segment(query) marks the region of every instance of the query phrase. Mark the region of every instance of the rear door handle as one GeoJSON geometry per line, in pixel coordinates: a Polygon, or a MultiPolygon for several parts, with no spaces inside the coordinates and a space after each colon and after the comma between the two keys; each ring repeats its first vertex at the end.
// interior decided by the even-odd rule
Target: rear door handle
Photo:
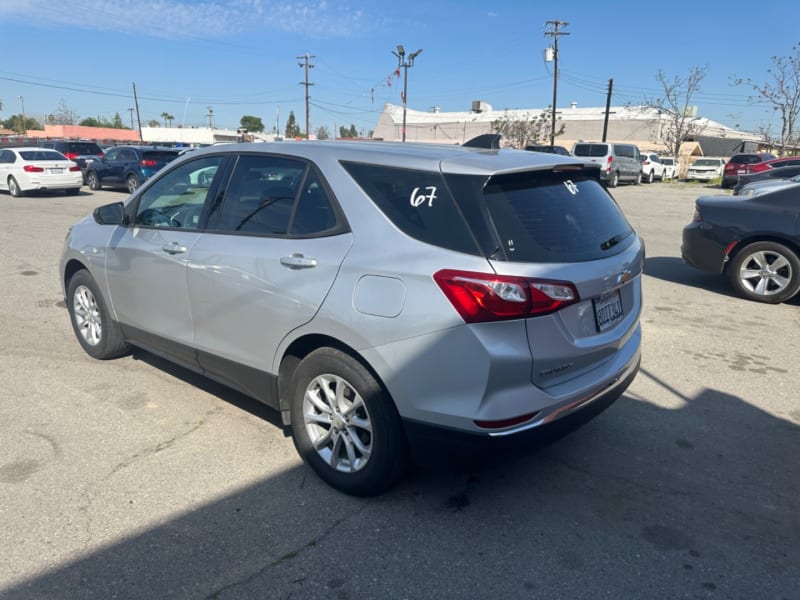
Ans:
{"type": "Polygon", "coordinates": [[[162,250],[167,253],[172,255],[185,253],[188,249],[187,247],[182,245],[174,241],[169,243],[162,246],[162,250]]]}
{"type": "Polygon", "coordinates": [[[317,265],[317,260],[313,258],[307,258],[299,253],[294,253],[289,256],[283,257],[280,260],[281,264],[293,269],[312,268],[317,265]]]}

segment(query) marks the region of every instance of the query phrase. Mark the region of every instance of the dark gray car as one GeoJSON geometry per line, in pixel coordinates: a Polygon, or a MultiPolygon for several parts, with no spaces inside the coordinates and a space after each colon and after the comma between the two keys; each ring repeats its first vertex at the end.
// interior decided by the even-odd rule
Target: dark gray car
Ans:
{"type": "Polygon", "coordinates": [[[147,349],[253,396],[280,411],[302,457],[328,483],[351,494],[375,494],[387,488],[403,474],[413,452],[424,463],[428,441],[498,445],[504,440],[521,439],[559,422],[572,427],[611,404],[630,384],[639,366],[643,244],[599,179],[597,166],[573,158],[523,151],[373,142],[304,142],[226,145],[197,150],[169,164],[125,201],[103,206],[70,229],[60,262],[61,279],[76,337],[87,353],[100,360],[120,356],[132,345],[147,349]]]}

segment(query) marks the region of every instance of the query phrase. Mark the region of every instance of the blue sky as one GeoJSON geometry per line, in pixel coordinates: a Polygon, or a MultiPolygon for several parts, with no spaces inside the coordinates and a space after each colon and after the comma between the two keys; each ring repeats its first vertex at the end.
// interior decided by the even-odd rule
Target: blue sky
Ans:
{"type": "Polygon", "coordinates": [[[552,101],[552,63],[544,63],[544,50],[552,39],[544,35],[546,20],[568,21],[559,40],[558,106],[604,106],[608,80],[614,78],[613,106],[640,102],[644,96],[658,96],[662,91],[656,77],[659,68],[670,77],[685,77],[695,67],[709,68],[695,99],[700,115],[746,130],[780,123],[768,105],[748,102],[752,90],[731,85],[734,77],[766,82],[772,56],[790,56],[798,39],[793,2],[771,2],[745,12],[721,3],[572,1],[559,3],[506,0],[485,1],[275,0],[0,0],[0,43],[4,50],[0,70],[1,119],[22,112],[40,119],[63,103],[82,118],[120,116],[129,125],[135,81],[142,120],[157,119],[166,111],[175,117],[173,125],[207,126],[210,106],[214,126],[236,128],[242,115],[260,116],[268,130],[278,121],[281,131],[291,110],[303,129],[305,124],[304,73],[297,58],[309,53],[314,68],[309,71],[311,132],[323,125],[331,131],[352,124],[365,133],[373,129],[385,102],[401,104],[402,77],[393,76],[398,62],[392,51],[401,43],[408,53],[423,49],[408,73],[408,108],[417,110],[468,111],[472,100],[485,100],[495,108],[546,108],[552,101]]]}

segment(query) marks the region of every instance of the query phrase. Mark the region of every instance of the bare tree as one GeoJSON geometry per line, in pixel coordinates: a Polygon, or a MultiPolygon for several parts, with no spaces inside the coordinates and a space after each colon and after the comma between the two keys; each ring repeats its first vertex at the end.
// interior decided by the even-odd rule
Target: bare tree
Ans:
{"type": "Polygon", "coordinates": [[[330,134],[326,126],[322,125],[324,126],[321,126],[317,129],[316,136],[318,140],[326,140],[330,139],[330,134]]]}
{"type": "Polygon", "coordinates": [[[703,128],[701,123],[689,109],[693,98],[700,90],[700,84],[707,74],[707,67],[693,67],[689,72],[688,76],[684,78],[678,76],[670,77],[660,69],[655,78],[661,84],[663,91],[663,97],[645,97],[643,101],[644,106],[660,113],[660,119],[666,123],[661,132],[662,140],[668,152],[678,158],[681,144],[687,137],[700,133],[703,128]]]}
{"type": "MultiPolygon", "coordinates": [[[[532,117],[529,113],[525,113],[519,118],[515,118],[507,111],[498,119],[491,122],[492,130],[502,135],[506,143],[515,148],[524,149],[527,145],[538,143],[543,139],[549,139],[551,128],[551,114],[549,108],[540,114],[532,117]]],[[[559,116],[555,136],[563,135],[565,128],[559,116]]]]}
{"type": "Polygon", "coordinates": [[[61,125],[72,125],[77,124],[80,120],[79,114],[69,108],[65,100],[62,98],[59,102],[55,112],[47,117],[47,121],[52,124],[61,125]]]}
{"type": "Polygon", "coordinates": [[[775,141],[781,154],[785,153],[787,145],[797,145],[797,138],[795,132],[800,111],[800,43],[792,47],[793,55],[786,57],[771,56],[772,67],[766,70],[773,80],[760,84],[749,78],[734,78],[734,85],[745,85],[751,88],[757,95],[749,97],[750,102],[764,100],[771,104],[774,111],[780,114],[780,120],[781,128],[780,135],[775,141]]]}

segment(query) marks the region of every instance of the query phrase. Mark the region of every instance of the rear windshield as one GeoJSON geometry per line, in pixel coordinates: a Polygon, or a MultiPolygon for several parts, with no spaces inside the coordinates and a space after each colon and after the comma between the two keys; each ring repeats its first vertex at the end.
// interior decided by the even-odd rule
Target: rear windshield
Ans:
{"type": "Polygon", "coordinates": [[[544,263],[589,261],[618,253],[628,246],[634,238],[632,229],[614,200],[597,180],[582,173],[532,172],[491,177],[485,186],[483,196],[507,259],[514,262],[540,262],[544,263]]]}
{"type": "Polygon", "coordinates": [[[68,159],[64,155],[56,151],[50,150],[45,150],[37,149],[39,150],[21,151],[19,153],[22,158],[27,161],[50,161],[59,160],[63,161],[68,159]]]}
{"type": "Polygon", "coordinates": [[[713,167],[717,167],[721,165],[721,161],[718,159],[698,159],[691,165],[694,166],[713,167]]]}
{"type": "Polygon", "coordinates": [[[144,151],[142,154],[144,160],[153,160],[159,162],[168,162],[172,160],[178,156],[178,151],[144,151]]]}
{"type": "Polygon", "coordinates": [[[729,161],[733,163],[746,164],[753,164],[757,163],[762,162],[762,158],[758,155],[744,154],[740,154],[738,155],[734,155],[729,161]]]}
{"type": "Polygon", "coordinates": [[[67,145],[67,151],[72,154],[87,155],[97,155],[102,154],[102,150],[97,144],[89,142],[69,142],[67,145]]]}
{"type": "Polygon", "coordinates": [[[575,145],[573,151],[573,155],[587,157],[601,157],[608,154],[608,146],[605,144],[579,144],[581,143],[575,145]]]}

